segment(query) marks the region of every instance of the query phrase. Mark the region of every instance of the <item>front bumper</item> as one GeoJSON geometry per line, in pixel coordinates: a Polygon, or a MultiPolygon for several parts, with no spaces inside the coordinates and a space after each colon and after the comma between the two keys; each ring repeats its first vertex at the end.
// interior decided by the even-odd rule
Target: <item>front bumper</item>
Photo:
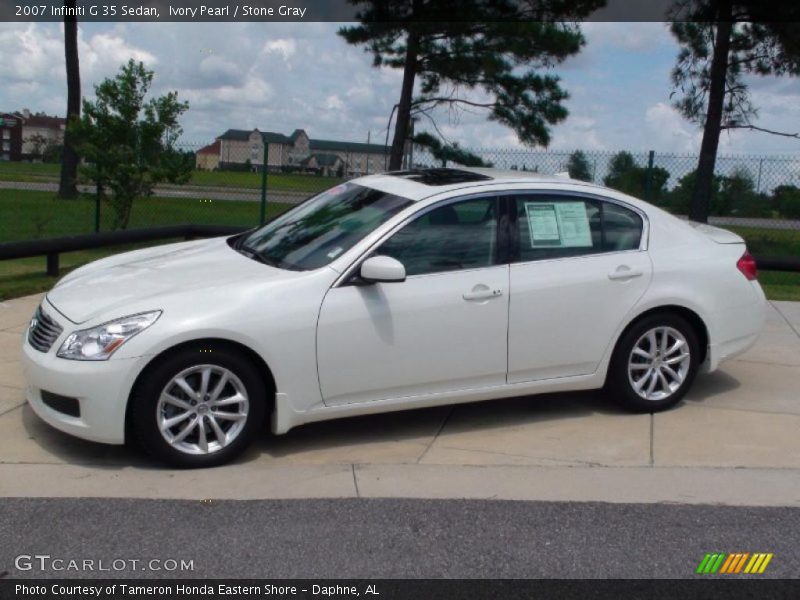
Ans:
{"type": "MultiPolygon", "coordinates": [[[[64,327],[64,331],[47,353],[36,350],[24,339],[22,351],[22,366],[25,380],[27,384],[25,392],[27,401],[38,416],[53,427],[69,434],[92,441],[113,444],[122,444],[125,440],[125,414],[130,391],[146,357],[125,359],[112,358],[106,361],[77,361],[58,358],[55,353],[65,338],[75,326],[56,313],[55,317],[64,327]],[[48,406],[42,399],[42,390],[77,400],[80,407],[80,416],[71,416],[48,406]]],[[[51,308],[48,312],[52,317],[54,312],[51,308]]]]}

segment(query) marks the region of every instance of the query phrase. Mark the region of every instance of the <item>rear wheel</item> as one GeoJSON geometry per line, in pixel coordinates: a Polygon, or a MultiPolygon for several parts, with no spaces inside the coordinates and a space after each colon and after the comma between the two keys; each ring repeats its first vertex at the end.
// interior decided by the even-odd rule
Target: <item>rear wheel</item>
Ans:
{"type": "Polygon", "coordinates": [[[670,408],[679,402],[691,386],[698,369],[699,345],[696,333],[688,321],[675,314],[664,313],[646,317],[629,329],[618,342],[609,371],[607,389],[617,401],[629,409],[639,412],[656,412],[670,408]]]}
{"type": "Polygon", "coordinates": [[[218,465],[230,461],[247,447],[264,419],[266,399],[263,383],[256,368],[247,357],[229,349],[205,347],[201,349],[185,349],[169,357],[145,375],[134,396],[131,415],[134,433],[146,452],[162,461],[176,467],[205,467],[218,465]]]}

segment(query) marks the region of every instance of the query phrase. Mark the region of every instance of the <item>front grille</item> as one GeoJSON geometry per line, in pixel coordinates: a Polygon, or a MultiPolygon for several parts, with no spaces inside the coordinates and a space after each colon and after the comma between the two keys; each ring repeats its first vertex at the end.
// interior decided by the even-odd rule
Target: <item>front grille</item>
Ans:
{"type": "Polygon", "coordinates": [[[39,306],[30,324],[28,331],[28,340],[31,346],[35,349],[42,352],[48,352],[53,344],[63,331],[63,328],[45,313],[39,306]]]}

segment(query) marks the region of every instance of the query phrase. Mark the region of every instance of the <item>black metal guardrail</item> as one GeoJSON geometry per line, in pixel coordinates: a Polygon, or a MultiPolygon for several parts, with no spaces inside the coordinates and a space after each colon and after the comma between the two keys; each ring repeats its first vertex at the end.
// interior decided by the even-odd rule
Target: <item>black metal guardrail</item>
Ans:
{"type": "Polygon", "coordinates": [[[200,237],[209,237],[234,234],[250,229],[246,227],[184,224],[143,229],[105,232],[84,234],[39,240],[30,240],[4,243],[0,244],[0,260],[6,260],[42,256],[46,256],[46,271],[49,276],[57,276],[59,272],[59,257],[61,253],[135,243],[177,238],[192,239],[200,237]]]}
{"type": "MultiPolygon", "coordinates": [[[[251,228],[246,227],[213,225],[185,224],[144,229],[116,231],[84,234],[39,240],[30,240],[4,243],[0,244],[0,260],[6,260],[42,256],[46,256],[46,270],[48,275],[57,276],[59,272],[59,257],[61,253],[142,242],[154,241],[173,238],[183,238],[188,240],[200,237],[209,237],[236,234],[251,228]]],[[[800,257],[754,256],[759,269],[769,271],[800,272],[800,257]]]]}

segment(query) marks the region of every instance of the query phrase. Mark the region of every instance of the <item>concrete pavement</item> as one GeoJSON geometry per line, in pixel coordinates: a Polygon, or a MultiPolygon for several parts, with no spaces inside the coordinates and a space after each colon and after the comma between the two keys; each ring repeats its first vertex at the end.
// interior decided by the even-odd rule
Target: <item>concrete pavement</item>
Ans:
{"type": "Polygon", "coordinates": [[[75,440],[43,424],[23,402],[23,382],[18,361],[20,338],[41,296],[33,296],[0,303],[0,496],[261,499],[331,497],[494,498],[522,500],[713,503],[736,505],[800,506],[800,303],[771,302],[765,332],[758,344],[744,356],[724,364],[718,372],[698,378],[694,388],[680,408],[656,415],[627,415],[599,393],[564,394],[522,398],[309,424],[278,437],[266,434],[238,463],[210,471],[174,471],[155,466],[134,450],[75,440]]]}

